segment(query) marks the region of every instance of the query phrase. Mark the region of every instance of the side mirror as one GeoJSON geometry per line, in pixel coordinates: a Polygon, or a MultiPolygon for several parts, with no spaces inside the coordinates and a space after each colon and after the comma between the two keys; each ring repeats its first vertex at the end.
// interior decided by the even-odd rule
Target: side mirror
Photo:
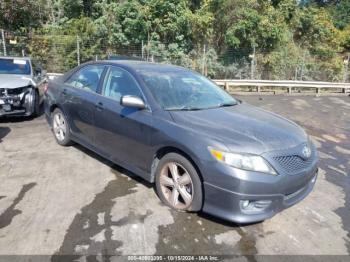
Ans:
{"type": "Polygon", "coordinates": [[[140,98],[136,96],[126,95],[121,97],[121,102],[120,102],[122,106],[127,107],[131,107],[139,109],[145,109],[146,107],[144,101],[140,98]]]}
{"type": "Polygon", "coordinates": [[[42,69],[41,68],[37,68],[36,70],[35,68],[35,75],[38,76],[42,76],[42,69]]]}

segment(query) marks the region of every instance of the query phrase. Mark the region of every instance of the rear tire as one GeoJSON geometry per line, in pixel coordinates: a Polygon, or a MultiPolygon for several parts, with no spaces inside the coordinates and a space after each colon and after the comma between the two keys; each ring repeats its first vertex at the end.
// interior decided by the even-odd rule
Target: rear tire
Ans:
{"type": "Polygon", "coordinates": [[[67,146],[72,145],[72,142],[70,138],[71,137],[70,132],[70,128],[66,117],[62,111],[58,108],[57,108],[53,111],[52,116],[52,130],[55,138],[58,144],[62,146],[67,146]]]}
{"type": "Polygon", "coordinates": [[[176,153],[168,153],[160,160],[156,170],[156,186],[157,194],[164,204],[176,210],[194,212],[201,210],[203,201],[202,183],[196,170],[190,161],[181,155],[176,153]]]}

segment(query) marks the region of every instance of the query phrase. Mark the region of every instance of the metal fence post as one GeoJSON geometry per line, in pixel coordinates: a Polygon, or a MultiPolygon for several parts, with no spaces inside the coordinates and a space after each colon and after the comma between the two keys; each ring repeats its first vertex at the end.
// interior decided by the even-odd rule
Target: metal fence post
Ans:
{"type": "Polygon", "coordinates": [[[225,82],[224,86],[224,90],[229,91],[229,83],[227,82],[225,82]]]}
{"type": "Polygon", "coordinates": [[[76,37],[77,49],[77,62],[79,66],[80,64],[80,45],[79,36],[76,37]]]}
{"type": "Polygon", "coordinates": [[[148,62],[149,61],[151,46],[151,44],[148,36],[147,44],[146,57],[147,57],[146,61],[148,62]]]}
{"type": "Polygon", "coordinates": [[[206,75],[206,45],[203,45],[203,52],[202,67],[202,74],[205,75],[206,75]]]}
{"type": "Polygon", "coordinates": [[[144,42],[142,39],[141,48],[141,56],[143,60],[144,58],[144,42]]]}
{"type": "Polygon", "coordinates": [[[249,55],[249,56],[251,59],[251,70],[250,75],[251,73],[251,79],[255,79],[256,62],[256,50],[255,45],[254,43],[253,50],[253,54],[249,55]]]}
{"type": "Polygon", "coordinates": [[[350,54],[348,54],[347,59],[344,59],[344,72],[343,81],[344,83],[348,81],[348,74],[350,59],[350,54]]]}
{"type": "Polygon", "coordinates": [[[7,52],[6,47],[5,36],[4,31],[5,30],[1,29],[2,39],[3,48],[3,52],[4,56],[7,56],[7,52]]]}

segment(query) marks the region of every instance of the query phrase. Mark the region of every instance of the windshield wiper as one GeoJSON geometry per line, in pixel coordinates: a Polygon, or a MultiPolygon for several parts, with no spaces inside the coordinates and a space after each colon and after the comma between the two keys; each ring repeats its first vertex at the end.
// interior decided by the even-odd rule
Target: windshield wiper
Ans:
{"type": "Polygon", "coordinates": [[[180,110],[182,111],[196,111],[201,110],[204,108],[190,107],[185,107],[180,110]]]}
{"type": "Polygon", "coordinates": [[[166,108],[167,111],[195,111],[202,110],[202,108],[194,107],[184,106],[182,107],[176,107],[170,108],[166,108]]]}
{"type": "Polygon", "coordinates": [[[217,106],[218,107],[228,107],[237,105],[237,103],[231,103],[233,102],[229,103],[222,103],[217,106]]]}
{"type": "Polygon", "coordinates": [[[230,103],[221,103],[215,106],[211,107],[204,108],[194,107],[187,106],[177,107],[173,107],[167,108],[164,110],[169,111],[193,111],[204,110],[217,108],[224,107],[228,107],[237,105],[239,103],[228,102],[230,103]]]}

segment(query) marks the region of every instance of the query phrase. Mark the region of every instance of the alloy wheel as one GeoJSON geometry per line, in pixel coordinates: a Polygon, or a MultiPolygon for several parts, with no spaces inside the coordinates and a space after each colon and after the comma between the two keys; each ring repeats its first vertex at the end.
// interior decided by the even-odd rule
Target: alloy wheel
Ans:
{"type": "Polygon", "coordinates": [[[67,131],[65,119],[62,113],[59,112],[54,115],[53,122],[53,127],[54,133],[56,137],[59,141],[63,141],[65,139],[66,135],[66,131],[67,131]]]}
{"type": "Polygon", "coordinates": [[[188,172],[184,167],[179,164],[174,162],[169,163],[165,164],[161,171],[160,176],[160,180],[159,180],[162,192],[164,195],[167,201],[173,208],[178,209],[184,209],[188,208],[191,204],[193,199],[194,190],[193,189],[193,183],[191,177],[188,172]]]}

